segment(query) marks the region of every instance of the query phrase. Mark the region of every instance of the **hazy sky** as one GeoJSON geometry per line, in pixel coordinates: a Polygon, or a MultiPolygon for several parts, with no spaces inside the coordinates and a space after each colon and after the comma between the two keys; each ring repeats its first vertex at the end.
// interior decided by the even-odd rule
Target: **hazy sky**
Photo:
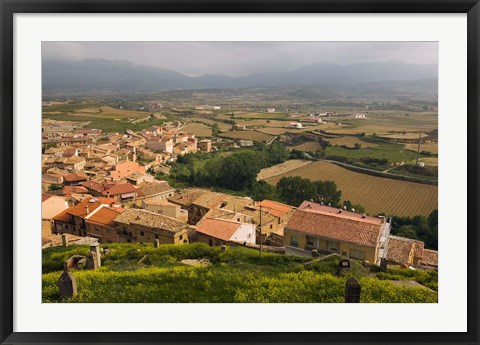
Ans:
{"type": "Polygon", "coordinates": [[[258,72],[270,72],[290,70],[309,64],[322,63],[348,64],[361,62],[399,60],[410,63],[427,64],[438,64],[438,42],[432,42],[42,42],[42,58],[47,59],[60,59],[79,60],[89,58],[102,58],[110,60],[126,60],[138,64],[167,68],[191,76],[198,76],[204,74],[221,74],[233,76],[247,75],[258,72]]]}

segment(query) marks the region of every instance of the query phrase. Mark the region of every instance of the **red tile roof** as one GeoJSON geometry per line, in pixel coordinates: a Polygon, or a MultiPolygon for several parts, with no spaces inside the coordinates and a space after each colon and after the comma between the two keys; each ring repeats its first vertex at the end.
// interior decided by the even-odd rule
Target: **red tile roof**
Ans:
{"type": "Polygon", "coordinates": [[[293,206],[270,200],[264,200],[260,202],[255,203],[257,207],[262,206],[262,210],[275,216],[280,217],[289,213],[295,209],[293,206]]]}
{"type": "Polygon", "coordinates": [[[65,186],[63,189],[63,191],[64,195],[68,195],[73,193],[80,194],[87,194],[88,192],[88,191],[85,187],[81,186],[65,186]]]}
{"type": "Polygon", "coordinates": [[[119,184],[114,186],[107,190],[102,193],[104,195],[115,195],[131,193],[135,192],[137,190],[132,184],[128,183],[123,183],[125,184],[119,184]]]}
{"type": "Polygon", "coordinates": [[[394,236],[390,236],[388,241],[387,254],[387,260],[400,264],[411,265],[412,263],[414,247],[415,247],[415,242],[410,239],[394,236]]]}
{"type": "Polygon", "coordinates": [[[88,223],[92,223],[113,228],[115,225],[114,219],[125,210],[122,208],[117,208],[101,207],[101,208],[90,216],[87,216],[87,218],[86,222],[88,223]]]}
{"type": "Polygon", "coordinates": [[[342,241],[369,247],[376,247],[382,225],[360,219],[339,216],[338,214],[332,214],[314,210],[296,210],[286,226],[286,229],[315,236],[333,240],[342,241]]]}
{"type": "Polygon", "coordinates": [[[314,210],[326,214],[334,214],[339,217],[347,219],[359,220],[376,224],[381,224],[384,219],[360,214],[353,212],[329,206],[322,205],[314,202],[304,201],[297,209],[304,210],[314,210]]]}
{"type": "Polygon", "coordinates": [[[64,176],[65,181],[70,182],[80,181],[84,181],[88,180],[88,177],[86,176],[74,173],[72,174],[71,174],[64,176]]]}
{"type": "Polygon", "coordinates": [[[420,264],[433,267],[438,267],[438,251],[426,249],[424,249],[423,257],[420,264]]]}
{"type": "Polygon", "coordinates": [[[241,223],[222,219],[218,219],[208,218],[209,219],[204,219],[199,222],[196,227],[197,232],[219,239],[225,241],[229,241],[241,225],[241,223]]]}

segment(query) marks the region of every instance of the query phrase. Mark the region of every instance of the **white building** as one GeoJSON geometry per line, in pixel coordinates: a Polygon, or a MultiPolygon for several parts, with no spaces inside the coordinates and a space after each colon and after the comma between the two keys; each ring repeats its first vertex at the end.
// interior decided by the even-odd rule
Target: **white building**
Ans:
{"type": "Polygon", "coordinates": [[[290,128],[294,128],[299,129],[303,128],[302,124],[298,122],[292,122],[287,126],[285,127],[290,128]]]}

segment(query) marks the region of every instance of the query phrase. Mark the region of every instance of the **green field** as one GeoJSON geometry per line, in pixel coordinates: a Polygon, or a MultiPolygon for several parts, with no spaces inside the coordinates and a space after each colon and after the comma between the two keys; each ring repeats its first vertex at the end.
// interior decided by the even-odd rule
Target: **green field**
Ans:
{"type": "Polygon", "coordinates": [[[382,159],[387,159],[391,163],[414,160],[417,154],[409,150],[405,149],[404,145],[402,144],[382,143],[373,148],[350,149],[338,146],[331,146],[326,148],[326,156],[335,156],[353,159],[367,158],[382,159]]]}
{"type": "Polygon", "coordinates": [[[158,119],[152,118],[144,122],[138,123],[133,123],[125,119],[115,119],[108,117],[95,116],[79,115],[73,115],[64,114],[60,115],[43,115],[43,118],[62,121],[90,121],[90,124],[85,127],[91,128],[95,128],[100,129],[104,132],[117,132],[121,133],[127,129],[135,131],[139,131],[143,129],[147,128],[152,125],[161,125],[163,121],[158,119]]]}
{"type": "MultiPolygon", "coordinates": [[[[349,275],[338,277],[334,274],[340,257],[332,257],[321,262],[305,264],[310,258],[264,253],[260,256],[258,251],[241,247],[228,247],[227,253],[221,253],[220,249],[197,243],[186,245],[163,245],[158,248],[136,244],[118,244],[100,245],[104,249],[109,249],[110,253],[102,257],[102,268],[96,271],[84,270],[72,271],[77,281],[78,293],[75,297],[61,302],[86,303],[173,303],[177,302],[218,303],[340,303],[344,301],[344,288],[346,280],[350,275],[356,275],[362,286],[361,303],[437,303],[437,273],[405,270],[388,270],[389,276],[378,273],[377,267],[372,267],[372,273],[368,273],[359,262],[352,260],[352,268],[349,275]],[[415,280],[426,287],[406,287],[396,286],[388,280],[415,280]],[[208,266],[191,266],[180,262],[185,259],[194,260],[209,260],[208,266]]],[[[63,261],[75,254],[87,254],[88,246],[72,246],[70,247],[56,247],[43,250],[42,303],[60,302],[56,283],[60,275],[63,261]]]]}

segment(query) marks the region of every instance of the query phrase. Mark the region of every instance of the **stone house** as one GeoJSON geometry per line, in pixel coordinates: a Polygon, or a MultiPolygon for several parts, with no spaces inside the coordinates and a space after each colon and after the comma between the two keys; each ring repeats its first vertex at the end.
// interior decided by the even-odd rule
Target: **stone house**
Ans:
{"type": "Polygon", "coordinates": [[[141,209],[127,209],[115,219],[116,227],[120,242],[147,243],[153,243],[157,238],[161,244],[179,244],[188,243],[187,224],[176,219],[153,212],[141,209]]]}
{"type": "Polygon", "coordinates": [[[320,253],[337,253],[345,257],[360,260],[365,260],[377,264],[383,256],[385,243],[390,231],[390,225],[384,219],[366,216],[343,210],[317,204],[313,207],[312,203],[308,203],[306,207],[297,209],[285,226],[284,238],[286,254],[304,255],[309,256],[314,248],[320,253]]]}

